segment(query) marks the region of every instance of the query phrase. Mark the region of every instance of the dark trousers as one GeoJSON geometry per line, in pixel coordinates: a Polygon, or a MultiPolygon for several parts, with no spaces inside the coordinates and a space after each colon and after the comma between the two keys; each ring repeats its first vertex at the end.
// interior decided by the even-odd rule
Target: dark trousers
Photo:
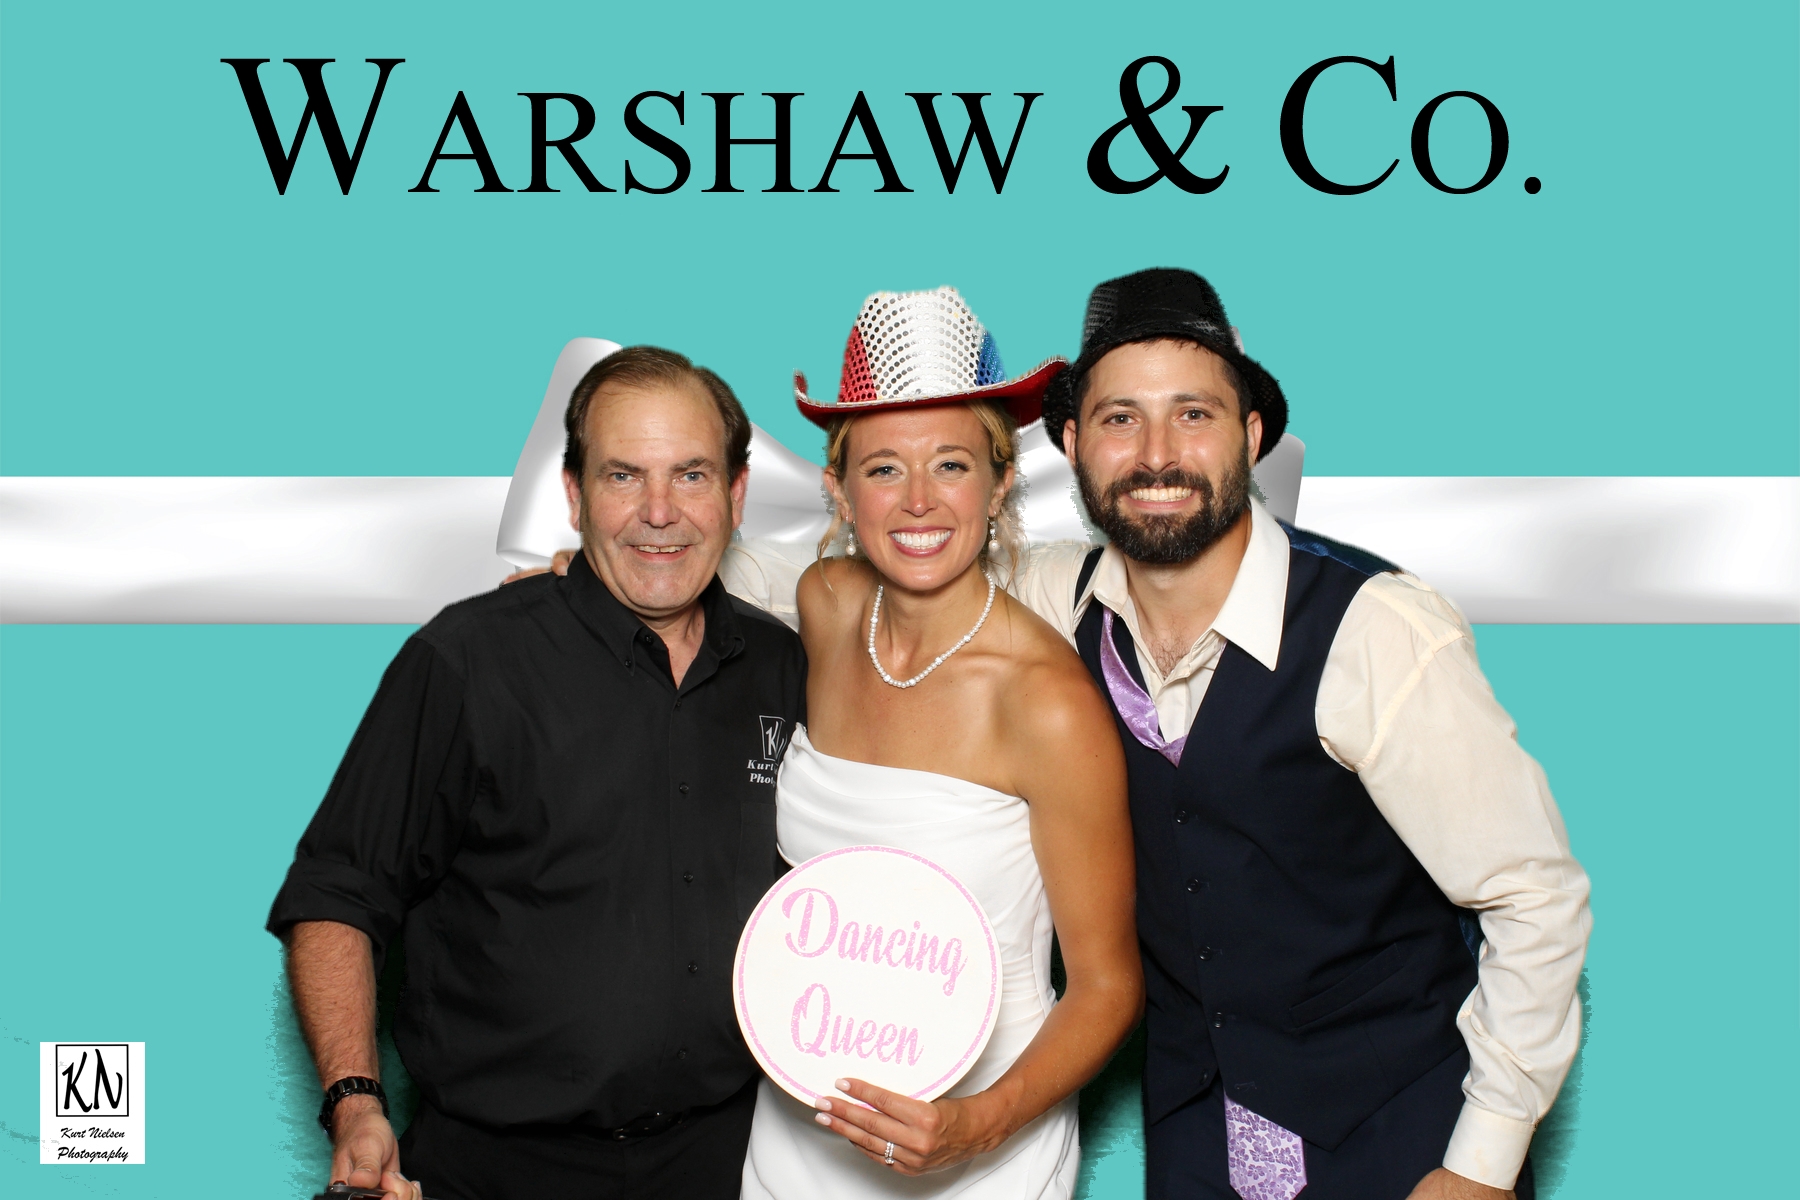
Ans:
{"type": "Polygon", "coordinates": [[[423,1100],[400,1143],[401,1170],[419,1183],[430,1200],[734,1200],[739,1195],[757,1089],[754,1081],[721,1105],[694,1110],[679,1125],[655,1135],[617,1140],[599,1132],[571,1127],[532,1126],[501,1130],[467,1123],[435,1109],[423,1100]]]}
{"type": "MultiPolygon", "coordinates": [[[[1440,1166],[1464,1100],[1461,1085],[1470,1063],[1466,1051],[1459,1051],[1395,1095],[1332,1151],[1304,1142],[1307,1185],[1297,1200],[1404,1200],[1424,1176],[1440,1166]]],[[[1216,1081],[1207,1091],[1146,1129],[1146,1190],[1148,1200],[1239,1200],[1229,1181],[1224,1102],[1221,1084],[1216,1081]]],[[[1536,1200],[1529,1158],[1514,1188],[1520,1200],[1536,1200]]]]}

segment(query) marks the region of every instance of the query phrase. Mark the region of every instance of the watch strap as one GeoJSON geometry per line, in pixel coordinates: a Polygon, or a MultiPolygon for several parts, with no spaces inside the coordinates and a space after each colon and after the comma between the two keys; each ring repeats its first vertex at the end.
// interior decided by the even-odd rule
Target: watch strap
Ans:
{"type": "Polygon", "coordinates": [[[362,1094],[373,1095],[380,1101],[384,1117],[390,1116],[388,1099],[381,1083],[377,1080],[367,1077],[352,1076],[339,1079],[326,1088],[318,1122],[329,1136],[333,1131],[333,1114],[338,1103],[349,1096],[362,1094]]]}

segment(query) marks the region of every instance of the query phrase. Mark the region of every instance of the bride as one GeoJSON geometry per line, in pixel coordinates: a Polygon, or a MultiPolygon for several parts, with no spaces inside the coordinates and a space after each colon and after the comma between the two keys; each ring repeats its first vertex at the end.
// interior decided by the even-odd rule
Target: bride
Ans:
{"type": "Polygon", "coordinates": [[[1059,359],[1005,382],[990,338],[952,288],[933,292],[871,296],[851,334],[838,404],[816,404],[796,385],[800,410],[828,431],[826,482],[838,516],[825,539],[842,550],[808,568],[799,585],[801,631],[809,661],[808,724],[796,731],[782,765],[777,792],[778,844],[791,863],[846,845],[886,844],[914,851],[943,865],[980,899],[1002,947],[1003,993],[997,1026],[987,1048],[955,1090],[932,1103],[909,1099],[852,1077],[813,1110],[763,1081],[742,1182],[745,1198],[841,1196],[1071,1197],[1078,1164],[1074,1092],[1102,1067],[1138,1019],[1142,1003],[1141,968],[1133,926],[1134,868],[1123,759],[1111,714],[1068,643],[1000,586],[1014,532],[1017,424],[1034,418],[1059,359]],[[1055,929],[1068,981],[1060,1003],[1050,985],[1050,941],[1055,929]]]}

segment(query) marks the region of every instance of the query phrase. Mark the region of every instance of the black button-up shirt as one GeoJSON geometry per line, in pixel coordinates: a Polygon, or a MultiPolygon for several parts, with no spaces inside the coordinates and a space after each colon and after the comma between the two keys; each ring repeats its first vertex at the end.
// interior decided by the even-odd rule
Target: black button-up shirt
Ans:
{"type": "Polygon", "coordinates": [[[734,1018],[728,980],[742,923],[777,875],[774,774],[788,737],[803,715],[805,663],[798,637],[770,616],[726,594],[716,577],[703,595],[704,643],[677,690],[663,643],[576,557],[566,577],[540,576],[449,607],[409,639],[390,666],[298,851],[267,923],[278,936],[296,921],[333,920],[364,930],[379,953],[403,930],[408,978],[394,1029],[398,1048],[426,1099],[449,1114],[491,1126],[546,1122],[613,1128],[648,1114],[718,1103],[742,1087],[756,1071],[734,1018]]]}

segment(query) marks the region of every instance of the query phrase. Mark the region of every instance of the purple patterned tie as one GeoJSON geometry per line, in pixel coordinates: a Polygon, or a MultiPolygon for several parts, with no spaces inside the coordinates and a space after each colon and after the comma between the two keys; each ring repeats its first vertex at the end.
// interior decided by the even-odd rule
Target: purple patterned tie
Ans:
{"type": "Polygon", "coordinates": [[[1231,1186],[1243,1200],[1293,1200],[1307,1185],[1302,1138],[1279,1125],[1237,1104],[1227,1096],[1225,1100],[1229,1175],[1231,1186]]]}
{"type": "MultiPolygon", "coordinates": [[[[1302,1139],[1297,1135],[1225,1097],[1230,1184],[1243,1200],[1293,1200],[1307,1185],[1302,1139]]],[[[1103,607],[1100,655],[1102,672],[1114,705],[1125,725],[1142,744],[1164,755],[1173,764],[1179,766],[1187,735],[1171,740],[1163,738],[1155,705],[1145,690],[1132,678],[1117,649],[1113,637],[1114,612],[1103,607]]]]}
{"type": "Polygon", "coordinates": [[[1114,644],[1113,633],[1114,614],[1110,608],[1103,608],[1100,655],[1103,675],[1116,709],[1127,727],[1142,744],[1160,753],[1174,765],[1179,766],[1186,738],[1186,734],[1169,742],[1162,737],[1156,706],[1147,693],[1131,676],[1114,644]]]}

